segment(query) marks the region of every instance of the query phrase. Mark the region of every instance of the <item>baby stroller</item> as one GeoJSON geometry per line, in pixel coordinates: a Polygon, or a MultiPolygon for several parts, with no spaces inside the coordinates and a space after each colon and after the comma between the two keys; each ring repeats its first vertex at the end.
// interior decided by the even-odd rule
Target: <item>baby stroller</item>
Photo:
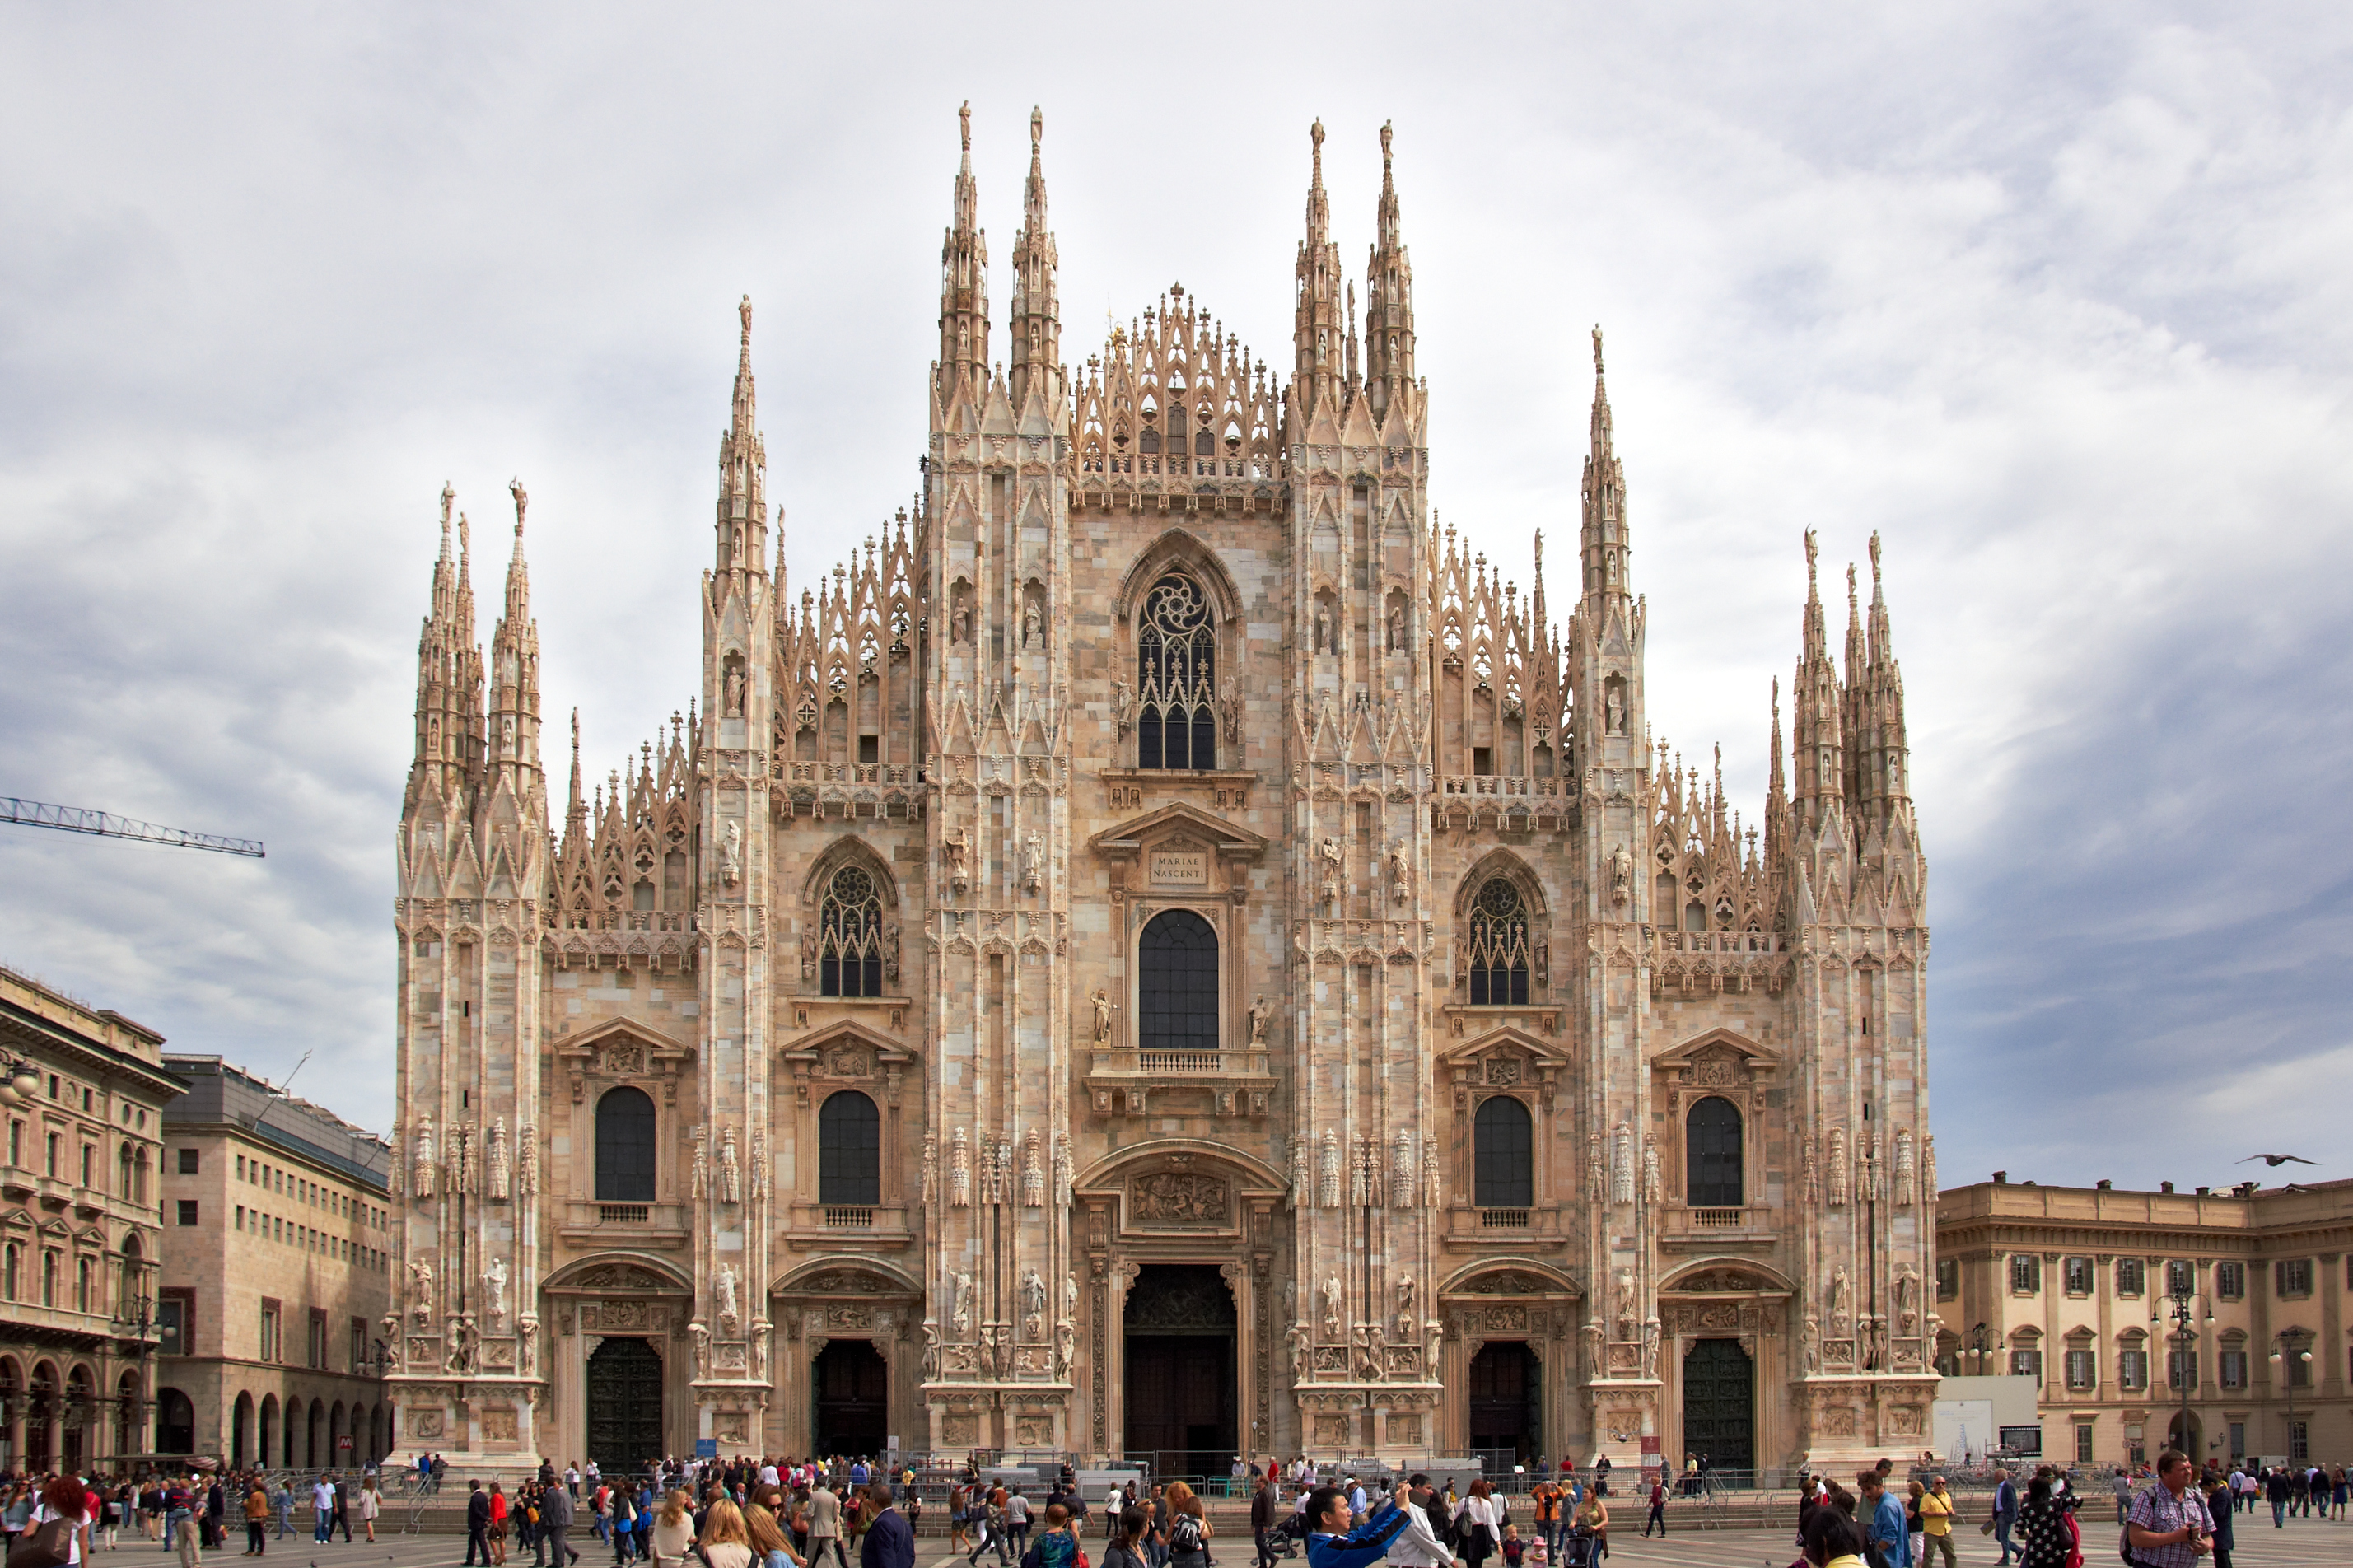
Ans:
{"type": "Polygon", "coordinates": [[[1589,1532],[1577,1531],[1563,1536],[1560,1552],[1553,1568],[1593,1568],[1596,1540],[1589,1532]]]}

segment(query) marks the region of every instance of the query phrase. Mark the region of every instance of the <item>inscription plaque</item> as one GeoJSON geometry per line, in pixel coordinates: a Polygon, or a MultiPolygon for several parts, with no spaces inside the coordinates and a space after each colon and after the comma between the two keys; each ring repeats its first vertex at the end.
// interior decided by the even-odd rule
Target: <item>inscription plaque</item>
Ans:
{"type": "Polygon", "coordinates": [[[1150,881],[1155,884],[1197,887],[1208,886],[1208,853],[1202,848],[1156,848],[1149,855],[1148,874],[1150,881]]]}

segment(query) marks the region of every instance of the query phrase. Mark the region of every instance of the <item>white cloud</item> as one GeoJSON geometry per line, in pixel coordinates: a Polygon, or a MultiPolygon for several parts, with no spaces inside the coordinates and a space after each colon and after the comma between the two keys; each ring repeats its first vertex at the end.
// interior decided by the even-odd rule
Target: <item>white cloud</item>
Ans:
{"type": "Polygon", "coordinates": [[[2353,234],[2352,23],[2325,7],[2221,19],[2199,10],[1757,7],[1634,16],[1600,7],[1451,17],[1375,7],[1341,33],[1303,11],[1198,36],[1084,9],[981,34],[971,13],[472,11],[8,14],[1,19],[0,356],[0,626],[9,790],[270,840],[263,866],[15,832],[0,840],[0,954],[203,1047],[280,1073],[311,1045],[341,1058],[310,1089],[359,1121],[390,1121],[390,845],[439,484],[452,478],[477,525],[487,637],[508,521],[504,480],[525,478],[551,733],[576,701],[595,774],[684,702],[700,637],[691,607],[741,291],[755,297],[762,411],[797,583],[809,583],[914,489],[956,103],[968,97],[1001,312],[1031,102],[1043,104],[1071,359],[1176,279],[1272,363],[1283,362],[1310,117],[1321,113],[1344,258],[1369,242],[1380,121],[1394,118],[1441,511],[1521,582],[1541,526],[1564,589],[1590,384],[1585,328],[1603,321],[1651,624],[1653,718],[1693,761],[1716,741],[1752,815],[1762,792],[1767,685],[1795,655],[1807,525],[1841,564],[1882,531],[1935,885],[1935,1069],[1945,1173],[2154,1181],[2173,1142],[2263,1142],[2273,1111],[2211,1084],[2340,1063],[2348,858],[2326,827],[2348,763],[2348,244],[2353,234]]]}

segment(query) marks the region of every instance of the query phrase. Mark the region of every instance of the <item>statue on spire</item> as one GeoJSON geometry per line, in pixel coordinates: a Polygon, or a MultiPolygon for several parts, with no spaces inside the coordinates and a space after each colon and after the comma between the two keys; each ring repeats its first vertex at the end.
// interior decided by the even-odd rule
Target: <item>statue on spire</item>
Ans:
{"type": "Polygon", "coordinates": [[[753,316],[753,307],[747,292],[742,298],[739,303],[739,315],[742,324],[741,342],[744,347],[748,349],[753,316]]]}
{"type": "Polygon", "coordinates": [[[528,502],[528,494],[521,483],[519,478],[512,479],[509,489],[515,503],[516,518],[515,531],[519,540],[523,531],[525,513],[528,502]]]}
{"type": "Polygon", "coordinates": [[[971,144],[970,128],[971,113],[969,101],[965,100],[961,106],[959,111],[961,149],[965,154],[969,154],[971,144]]]}

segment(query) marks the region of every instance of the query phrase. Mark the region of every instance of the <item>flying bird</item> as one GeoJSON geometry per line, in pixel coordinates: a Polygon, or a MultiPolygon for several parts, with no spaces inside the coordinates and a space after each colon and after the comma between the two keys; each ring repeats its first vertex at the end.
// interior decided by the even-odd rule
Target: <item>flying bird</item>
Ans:
{"type": "Polygon", "coordinates": [[[2316,1165],[2316,1162],[2290,1154],[2270,1153],[2260,1153],[2237,1162],[2242,1163],[2259,1160],[2264,1161],[2269,1168],[2276,1168],[2289,1162],[2316,1165]]]}

